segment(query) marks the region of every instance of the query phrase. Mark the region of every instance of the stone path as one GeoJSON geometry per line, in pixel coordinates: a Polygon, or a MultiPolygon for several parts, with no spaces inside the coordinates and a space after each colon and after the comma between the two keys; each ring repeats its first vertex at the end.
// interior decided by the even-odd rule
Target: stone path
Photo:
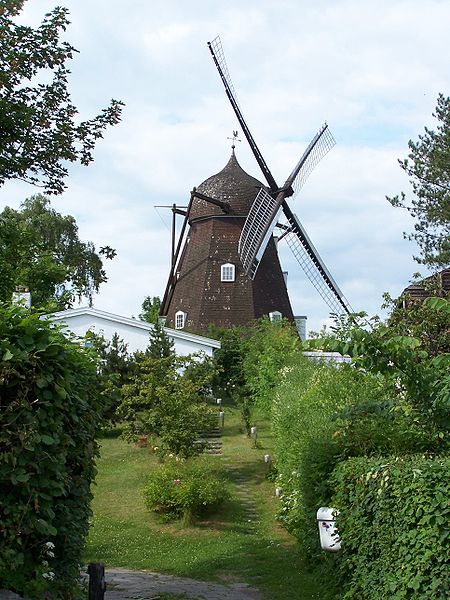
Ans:
{"type": "Polygon", "coordinates": [[[253,498],[245,477],[240,471],[230,464],[229,458],[223,458],[222,462],[225,471],[229,474],[232,481],[236,487],[235,493],[241,505],[245,527],[248,533],[253,533],[257,523],[258,519],[256,504],[253,498]]]}
{"type": "Polygon", "coordinates": [[[106,569],[106,581],[107,589],[105,595],[105,600],[156,600],[160,598],[160,594],[168,593],[177,594],[182,598],[200,600],[262,600],[262,596],[255,588],[243,583],[237,583],[225,585],[207,582],[201,582],[196,580],[142,571],[131,571],[123,569],[106,569]]]}

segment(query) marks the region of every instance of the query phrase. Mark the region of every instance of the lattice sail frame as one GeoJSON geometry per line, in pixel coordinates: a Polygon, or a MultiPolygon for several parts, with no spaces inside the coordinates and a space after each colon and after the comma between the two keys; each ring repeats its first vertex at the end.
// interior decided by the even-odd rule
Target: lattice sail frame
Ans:
{"type": "Polygon", "coordinates": [[[291,176],[295,173],[298,165],[300,165],[297,173],[290,184],[293,189],[293,199],[298,193],[315,167],[320,161],[334,146],[336,142],[327,124],[325,123],[311,141],[291,176]]]}
{"type": "Polygon", "coordinates": [[[302,225],[296,215],[292,214],[283,228],[287,227],[283,236],[297,261],[307,277],[333,313],[342,314],[343,310],[348,313],[354,312],[353,310],[329,271],[325,265],[302,225]]]}
{"type": "Polygon", "coordinates": [[[257,195],[246,220],[244,224],[238,244],[238,253],[245,272],[253,279],[256,274],[257,267],[267,245],[278,217],[282,209],[279,205],[276,199],[271,196],[264,188],[261,188],[257,195]]]}
{"type": "Polygon", "coordinates": [[[243,228],[238,245],[238,251],[245,273],[254,280],[261,258],[264,253],[281,211],[287,194],[292,192],[297,193],[301,188],[309,175],[317,164],[331,149],[335,144],[335,140],[325,123],[312,139],[307,148],[286,181],[284,187],[277,193],[272,196],[262,187],[251,207],[243,228]]]}
{"type": "Polygon", "coordinates": [[[229,87],[233,95],[236,104],[240,107],[237,95],[231,79],[227,65],[225,56],[221,41],[220,36],[216,36],[209,44],[212,49],[229,87]]]}

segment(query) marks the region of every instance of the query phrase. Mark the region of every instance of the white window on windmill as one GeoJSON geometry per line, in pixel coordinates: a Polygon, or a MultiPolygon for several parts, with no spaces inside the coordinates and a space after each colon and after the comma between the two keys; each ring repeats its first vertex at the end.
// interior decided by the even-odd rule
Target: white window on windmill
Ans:
{"type": "Polygon", "coordinates": [[[175,329],[183,329],[185,325],[186,317],[187,316],[185,312],[181,311],[177,311],[175,314],[175,329]]]}
{"type": "Polygon", "coordinates": [[[226,263],[222,265],[221,266],[221,281],[224,282],[234,282],[235,280],[235,265],[231,263],[226,263]]]}
{"type": "Polygon", "coordinates": [[[282,313],[278,311],[271,311],[273,312],[269,312],[269,318],[271,322],[276,323],[280,323],[282,320],[282,313]]]}

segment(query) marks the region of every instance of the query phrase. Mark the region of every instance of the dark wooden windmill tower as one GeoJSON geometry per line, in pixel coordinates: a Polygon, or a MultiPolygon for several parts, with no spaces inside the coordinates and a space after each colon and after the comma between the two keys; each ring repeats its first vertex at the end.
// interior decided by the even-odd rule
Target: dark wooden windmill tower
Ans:
{"type": "Polygon", "coordinates": [[[177,260],[172,261],[172,268],[161,312],[167,317],[167,326],[179,328],[186,327],[195,331],[206,332],[210,323],[223,327],[249,324],[257,318],[270,313],[279,313],[292,321],[293,316],[284,278],[273,239],[269,242],[256,277],[252,280],[245,272],[238,254],[238,242],[246,219],[258,191],[262,186],[261,182],[247,174],[239,165],[233,149],[232,155],[224,169],[206,180],[193,190],[185,219],[189,228],[182,250],[179,245],[177,260]]]}
{"type": "Polygon", "coordinates": [[[173,207],[174,219],[176,212],[185,216],[176,249],[173,225],[172,261],[171,270],[161,308],[161,315],[166,317],[167,326],[206,332],[210,323],[223,327],[247,324],[264,315],[282,316],[292,320],[293,315],[273,235],[275,227],[279,229],[278,240],[285,239],[303,270],[333,312],[350,312],[350,307],[313,245],[299,220],[288,206],[286,199],[299,191],[310,172],[335,143],[327,125],[323,126],[314,137],[282,187],[278,186],[258,148],[241,113],[229,75],[219,37],[208,45],[232,106],[253,153],[267,182],[267,187],[246,173],[239,165],[234,153],[222,171],[204,181],[198,188],[193,190],[186,213],[173,207]]]}

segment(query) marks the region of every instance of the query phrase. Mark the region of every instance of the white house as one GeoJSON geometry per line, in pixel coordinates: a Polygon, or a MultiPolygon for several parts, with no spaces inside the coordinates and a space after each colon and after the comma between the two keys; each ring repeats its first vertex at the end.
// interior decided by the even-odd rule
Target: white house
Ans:
{"type": "MultiPolygon", "coordinates": [[[[64,325],[77,336],[82,337],[89,331],[102,335],[106,340],[110,341],[115,333],[128,345],[128,352],[142,351],[146,349],[149,343],[149,335],[153,328],[152,324],[137,319],[129,318],[87,307],[81,307],[53,313],[47,316],[53,321],[64,325]]],[[[182,356],[202,351],[208,356],[212,356],[215,350],[220,348],[220,341],[179,330],[164,327],[165,332],[174,344],[175,354],[182,356]]]]}

